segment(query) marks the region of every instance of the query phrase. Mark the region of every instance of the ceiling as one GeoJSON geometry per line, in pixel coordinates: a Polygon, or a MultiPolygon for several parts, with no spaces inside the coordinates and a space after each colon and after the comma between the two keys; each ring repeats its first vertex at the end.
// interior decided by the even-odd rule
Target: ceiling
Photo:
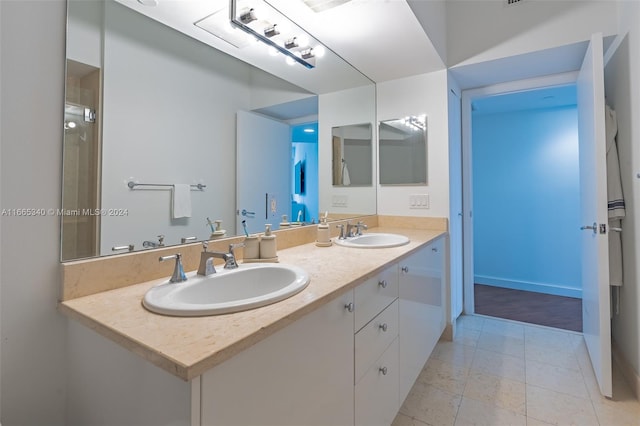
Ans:
{"type": "MultiPolygon", "coordinates": [[[[263,7],[263,1],[286,16],[328,48],[328,55],[316,60],[316,67],[311,70],[297,64],[293,66],[286,65],[282,57],[267,56],[264,44],[255,42],[247,47],[237,48],[193,24],[217,12],[226,23],[230,0],[115,0],[133,9],[235,57],[292,83],[315,95],[432,72],[447,68],[424,29],[445,24],[436,15],[445,13],[438,8],[432,13],[432,0],[235,0],[239,2],[255,2],[256,8],[263,7]],[[314,4],[329,7],[319,12],[312,10],[314,4]]],[[[580,42],[569,45],[467,65],[452,66],[449,70],[461,89],[475,88],[516,80],[574,71],[580,66],[589,42],[580,42]]],[[[298,108],[294,103],[272,114],[288,117],[298,108]]],[[[497,108],[507,100],[492,100],[485,108],[497,108]]],[[[537,102],[530,96],[522,96],[508,101],[537,102]]],[[[563,94],[554,95],[557,102],[565,98],[563,94]]],[[[605,49],[613,39],[605,38],[605,49]]]]}
{"type": "Polygon", "coordinates": [[[472,106],[474,114],[488,114],[517,111],[521,110],[540,109],[574,106],[577,104],[577,89],[575,84],[550,87],[540,89],[520,91],[518,92],[484,97],[473,101],[472,106]]]}
{"type": "MultiPolygon", "coordinates": [[[[353,87],[426,73],[445,68],[444,64],[406,0],[369,0],[331,1],[338,6],[316,13],[302,0],[267,0],[268,4],[277,9],[327,47],[329,51],[325,57],[317,59],[316,68],[309,70],[300,65],[288,66],[280,58],[267,55],[265,47],[260,43],[253,43],[247,47],[237,48],[193,24],[217,12],[223,17],[228,15],[229,0],[115,0],[120,3],[190,36],[316,94],[326,93],[353,87]]],[[[242,0],[247,1],[257,1],[259,6],[262,0],[242,0]]]]}

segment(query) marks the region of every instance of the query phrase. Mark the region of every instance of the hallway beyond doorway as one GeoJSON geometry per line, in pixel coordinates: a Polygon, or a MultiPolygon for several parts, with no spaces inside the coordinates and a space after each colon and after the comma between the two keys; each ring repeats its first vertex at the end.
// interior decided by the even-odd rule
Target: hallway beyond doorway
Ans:
{"type": "Polygon", "coordinates": [[[475,284],[474,288],[475,298],[475,313],[499,318],[508,319],[567,330],[582,332],[582,299],[554,295],[475,284]]]}

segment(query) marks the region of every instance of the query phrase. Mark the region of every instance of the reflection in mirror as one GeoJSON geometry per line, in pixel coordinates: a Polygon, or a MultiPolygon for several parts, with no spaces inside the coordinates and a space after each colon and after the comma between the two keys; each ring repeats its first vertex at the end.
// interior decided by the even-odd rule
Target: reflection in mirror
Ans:
{"type": "MultiPolygon", "coordinates": [[[[67,69],[63,179],[63,210],[70,212],[62,217],[61,258],[67,260],[180,244],[183,238],[201,240],[241,234],[243,229],[238,225],[241,209],[237,195],[239,177],[256,173],[248,161],[250,154],[236,159],[239,130],[236,126],[238,114],[249,112],[273,119],[289,129],[284,165],[287,188],[263,191],[256,200],[260,208],[254,210],[256,230],[263,230],[267,219],[276,229],[282,212],[294,220],[300,216],[306,223],[319,216],[318,164],[307,149],[295,148],[290,129],[301,123],[319,123],[318,96],[350,88],[372,86],[372,82],[329,51],[312,73],[301,65],[298,70],[285,64],[287,81],[268,73],[281,68],[273,57],[260,54],[256,61],[275,61],[269,72],[248,64],[247,54],[192,24],[229,5],[228,0],[163,2],[151,9],[134,0],[68,0],[67,69]],[[295,194],[296,165],[306,154],[304,193],[295,194]],[[187,20],[165,24],[142,13],[142,9],[159,14],[168,20],[187,20]],[[277,208],[273,213],[265,202],[265,193],[277,195],[277,208]],[[188,209],[176,214],[176,199],[187,203],[188,209]],[[128,186],[129,181],[150,186],[128,186]],[[186,193],[175,188],[190,188],[186,193]]],[[[273,135],[263,134],[259,140],[271,139],[273,135]]]]}
{"type": "Polygon", "coordinates": [[[332,180],[334,186],[372,186],[372,127],[370,123],[362,124],[341,126],[332,128],[332,180]]]}
{"type": "Polygon", "coordinates": [[[64,118],[64,159],[65,171],[63,179],[63,206],[70,213],[62,215],[62,243],[61,248],[63,258],[95,256],[98,252],[98,237],[99,215],[85,213],[96,211],[99,207],[98,195],[99,191],[99,157],[101,141],[96,120],[96,114],[99,104],[101,69],[67,59],[67,71],[64,118]]]}
{"type": "Polygon", "coordinates": [[[425,115],[411,116],[400,119],[381,121],[379,125],[379,172],[381,185],[414,185],[427,183],[427,119],[425,115]]]}

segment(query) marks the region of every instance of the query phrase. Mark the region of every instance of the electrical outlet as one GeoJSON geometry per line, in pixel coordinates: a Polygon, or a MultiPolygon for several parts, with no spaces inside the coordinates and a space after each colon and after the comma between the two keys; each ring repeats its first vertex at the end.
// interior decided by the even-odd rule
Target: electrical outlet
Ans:
{"type": "Polygon", "coordinates": [[[429,194],[410,194],[409,197],[409,209],[429,209],[429,194]]]}

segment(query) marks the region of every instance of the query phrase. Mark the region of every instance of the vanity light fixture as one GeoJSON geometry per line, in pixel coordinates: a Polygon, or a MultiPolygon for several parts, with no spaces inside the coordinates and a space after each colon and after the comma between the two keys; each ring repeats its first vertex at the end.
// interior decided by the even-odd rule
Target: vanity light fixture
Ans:
{"type": "Polygon", "coordinates": [[[255,13],[253,8],[249,8],[251,9],[245,10],[241,15],[240,13],[239,20],[245,25],[257,20],[255,13]]]}
{"type": "Polygon", "coordinates": [[[290,49],[289,50],[294,48],[299,47],[299,45],[297,41],[297,37],[293,37],[293,38],[286,40],[284,45],[286,49],[290,49]]]}
{"type": "Polygon", "coordinates": [[[315,68],[315,58],[321,57],[324,51],[317,41],[312,38],[303,30],[272,6],[263,0],[230,0],[230,19],[231,25],[254,37],[259,41],[269,46],[271,51],[276,51],[285,55],[288,63],[293,64],[298,63],[310,69],[315,68]],[[285,27],[291,27],[291,31],[285,31],[285,27]]]}
{"type": "Polygon", "coordinates": [[[269,38],[273,37],[280,34],[280,33],[277,27],[277,23],[272,26],[267,28],[265,28],[264,33],[265,36],[269,38]]]}
{"type": "Polygon", "coordinates": [[[303,59],[307,59],[314,58],[315,56],[313,52],[313,48],[308,48],[310,49],[303,50],[301,53],[301,55],[303,59]]]}

